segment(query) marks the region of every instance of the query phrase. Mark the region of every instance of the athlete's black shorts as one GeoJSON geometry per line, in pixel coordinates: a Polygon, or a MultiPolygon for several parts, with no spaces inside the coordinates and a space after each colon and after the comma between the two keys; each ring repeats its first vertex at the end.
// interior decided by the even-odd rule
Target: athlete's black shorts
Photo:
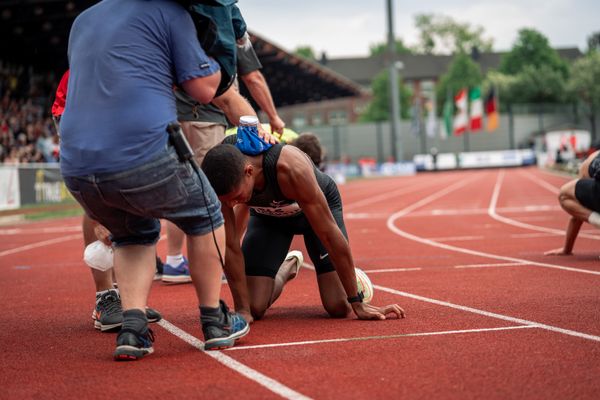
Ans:
{"type": "Polygon", "coordinates": [[[580,179],[576,182],[575,191],[575,196],[578,201],[585,207],[596,212],[600,212],[600,181],[593,179],[586,178],[584,179],[580,179]]]}
{"type": "Polygon", "coordinates": [[[589,176],[597,180],[600,180],[600,154],[593,159],[589,165],[588,170],[589,176]]]}
{"type": "MultiPolygon", "coordinates": [[[[246,275],[251,276],[264,276],[274,278],[277,273],[289,250],[294,235],[303,235],[305,244],[310,258],[318,275],[335,270],[326,249],[316,235],[304,214],[291,217],[276,217],[257,215],[250,215],[247,231],[244,237],[242,248],[245,261],[246,275]]],[[[334,219],[347,240],[347,233],[345,228],[341,205],[331,209],[334,219]]]]}

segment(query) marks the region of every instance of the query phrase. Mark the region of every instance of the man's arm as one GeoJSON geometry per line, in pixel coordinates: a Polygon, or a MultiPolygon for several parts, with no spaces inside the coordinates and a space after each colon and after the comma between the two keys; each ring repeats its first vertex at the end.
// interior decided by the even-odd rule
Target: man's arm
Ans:
{"type": "Polygon", "coordinates": [[[218,71],[216,73],[207,76],[195,78],[182,82],[182,86],[187,93],[199,102],[205,104],[210,102],[214,97],[218,88],[222,72],[218,71]]]}
{"type": "Polygon", "coordinates": [[[579,218],[571,217],[569,221],[565,236],[565,242],[563,247],[545,252],[544,255],[571,255],[577,237],[580,229],[583,223],[579,218]]]}
{"type": "MultiPolygon", "coordinates": [[[[230,123],[237,126],[239,123],[240,116],[249,116],[247,115],[257,116],[255,111],[250,104],[238,91],[236,87],[233,84],[227,91],[220,96],[213,99],[212,103],[221,109],[225,114],[230,123]]],[[[273,144],[278,143],[277,139],[265,131],[259,123],[258,125],[259,135],[266,141],[273,144]]]]}
{"type": "Polygon", "coordinates": [[[248,289],[245,272],[245,267],[243,254],[241,250],[238,230],[236,227],[236,219],[232,208],[222,204],[222,211],[225,223],[226,244],[225,261],[225,272],[234,302],[235,310],[242,315],[250,323],[253,319],[250,312],[249,294],[248,289]]]}
{"type": "MultiPolygon", "coordinates": [[[[325,197],[318,184],[314,173],[313,164],[303,152],[291,146],[284,146],[278,164],[278,179],[283,195],[297,201],[315,233],[327,250],[346,293],[347,297],[355,297],[358,292],[354,264],[349,245],[334,219],[325,197]]],[[[394,313],[401,319],[404,315],[402,310],[397,304],[383,307],[376,307],[366,303],[356,302],[351,304],[354,312],[361,319],[385,319],[385,313],[394,313]]]]}
{"type": "Polygon", "coordinates": [[[271,132],[276,132],[282,135],[285,124],[278,114],[273,101],[272,96],[266,81],[262,73],[258,69],[240,76],[241,80],[244,82],[252,97],[258,104],[263,111],[267,114],[271,128],[271,132]]]}

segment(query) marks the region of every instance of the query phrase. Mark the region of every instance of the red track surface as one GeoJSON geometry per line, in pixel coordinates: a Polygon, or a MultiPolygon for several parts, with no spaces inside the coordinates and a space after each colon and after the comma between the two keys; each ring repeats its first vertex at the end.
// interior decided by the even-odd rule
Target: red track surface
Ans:
{"type": "MultiPolygon", "coordinates": [[[[231,351],[205,353],[192,346],[200,343],[184,333],[201,339],[195,298],[191,285],[167,286],[155,282],[149,304],[161,311],[167,322],[154,328],[157,337],[154,354],[138,362],[118,363],[111,361],[115,335],[96,332],[90,318],[94,296],[91,278],[81,259],[82,247],[78,218],[0,227],[0,343],[1,349],[0,398],[177,398],[228,399],[303,398],[326,399],[394,398],[411,399],[513,399],[524,398],[596,399],[600,397],[600,232],[585,224],[572,257],[546,257],[542,252],[562,245],[567,216],[557,204],[557,189],[568,179],[531,168],[422,174],[414,177],[357,181],[341,187],[351,244],[357,264],[368,272],[376,287],[374,304],[398,303],[407,311],[407,319],[376,322],[328,319],[319,302],[314,273],[307,264],[263,320],[252,325],[251,333],[231,351]]],[[[231,303],[226,285],[222,295],[231,303]]],[[[164,255],[164,242],[159,243],[159,253],[164,255]]],[[[298,239],[294,246],[304,250],[298,239]]]]}

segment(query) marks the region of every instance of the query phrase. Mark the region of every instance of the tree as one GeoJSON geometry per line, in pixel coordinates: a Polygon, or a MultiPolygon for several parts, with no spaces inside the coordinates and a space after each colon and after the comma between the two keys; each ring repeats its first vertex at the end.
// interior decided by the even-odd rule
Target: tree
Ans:
{"type": "Polygon", "coordinates": [[[561,71],[554,69],[548,65],[535,66],[533,65],[525,65],[521,71],[515,77],[515,81],[511,92],[512,96],[511,102],[534,103],[557,103],[565,100],[566,90],[566,81],[561,71]]]}
{"type": "Polygon", "coordinates": [[[600,49],[600,32],[595,32],[589,36],[587,40],[588,44],[588,52],[595,51],[599,51],[600,49]]]}
{"type": "Polygon", "coordinates": [[[294,54],[311,60],[315,60],[316,59],[314,51],[311,46],[299,46],[294,50],[294,54]]]}
{"type": "Polygon", "coordinates": [[[415,53],[428,54],[452,54],[460,52],[464,53],[468,53],[475,49],[481,52],[488,52],[492,50],[493,39],[484,39],[484,28],[480,26],[473,27],[468,23],[460,23],[447,16],[431,14],[419,14],[415,16],[415,24],[419,32],[419,40],[414,49],[415,53]]]}
{"type": "Polygon", "coordinates": [[[568,73],[568,67],[566,63],[550,45],[547,38],[539,32],[533,29],[520,29],[518,37],[510,52],[503,56],[501,62],[500,71],[507,74],[515,75],[522,71],[526,66],[533,66],[538,68],[546,66],[553,70],[559,71],[566,80],[568,73]]]}
{"type": "Polygon", "coordinates": [[[596,113],[600,108],[600,85],[597,84],[600,82],[600,52],[594,51],[572,63],[571,76],[568,82],[567,87],[568,91],[585,105],[591,126],[592,140],[596,140],[596,113]]]}
{"type": "MultiPolygon", "coordinates": [[[[370,46],[370,55],[373,56],[384,54],[388,51],[388,47],[387,43],[377,43],[370,46]]],[[[412,50],[406,46],[401,38],[397,38],[395,41],[395,48],[396,54],[408,54],[412,53],[412,50]]]]}
{"type": "MultiPolygon", "coordinates": [[[[390,112],[390,96],[389,71],[386,69],[379,73],[372,82],[372,86],[373,98],[367,107],[364,113],[360,115],[360,120],[364,122],[385,121],[389,120],[390,112]]],[[[404,118],[408,118],[410,109],[410,101],[412,94],[410,90],[400,81],[399,86],[401,116],[404,118]]]]}
{"type": "Polygon", "coordinates": [[[447,99],[448,95],[453,96],[460,90],[464,88],[472,88],[481,84],[483,79],[481,70],[479,64],[475,63],[466,53],[459,52],[454,57],[448,68],[448,72],[441,77],[437,87],[438,110],[442,110],[442,104],[447,99]]]}

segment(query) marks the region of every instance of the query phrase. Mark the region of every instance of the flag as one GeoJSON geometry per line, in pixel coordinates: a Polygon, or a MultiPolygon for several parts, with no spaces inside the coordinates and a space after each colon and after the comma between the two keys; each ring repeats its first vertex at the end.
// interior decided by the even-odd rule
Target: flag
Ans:
{"type": "Polygon", "coordinates": [[[453,126],[453,131],[454,135],[461,135],[466,132],[468,123],[467,98],[467,93],[466,89],[461,89],[455,97],[454,99],[457,112],[454,117],[453,126]]]}
{"type": "Polygon", "coordinates": [[[487,123],[486,130],[489,132],[496,130],[498,127],[499,122],[498,107],[498,103],[495,90],[492,86],[486,97],[485,104],[485,108],[487,116],[487,123]]]}
{"type": "Polygon", "coordinates": [[[476,87],[471,90],[469,94],[470,104],[470,128],[471,132],[478,131],[482,129],[482,125],[483,105],[481,95],[481,87],[476,87]]]}
{"type": "Polygon", "coordinates": [[[426,111],[427,109],[426,131],[427,136],[431,138],[435,138],[436,128],[436,114],[435,99],[428,99],[425,105],[426,111]]]}
{"type": "Polygon", "coordinates": [[[453,111],[453,106],[450,94],[448,96],[444,104],[443,109],[443,123],[445,130],[445,136],[442,132],[441,137],[446,138],[452,135],[453,130],[452,123],[453,114],[454,110],[453,111]]]}

